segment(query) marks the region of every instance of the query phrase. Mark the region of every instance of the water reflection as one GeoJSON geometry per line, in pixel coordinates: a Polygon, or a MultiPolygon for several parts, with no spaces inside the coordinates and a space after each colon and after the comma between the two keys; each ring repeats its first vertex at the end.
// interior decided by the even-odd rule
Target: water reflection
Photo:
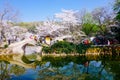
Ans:
{"type": "MultiPolygon", "coordinates": [[[[90,61],[89,66],[86,67],[85,65],[77,64],[76,64],[72,62],[69,63],[69,64],[62,67],[56,68],[50,66],[50,65],[47,67],[39,71],[39,74],[40,78],[39,76],[38,80],[42,79],[46,80],[50,79],[50,78],[54,80],[54,79],[59,80],[59,79],[62,80],[113,80],[113,76],[114,78],[113,74],[108,71],[104,69],[103,70],[104,66],[101,61],[90,61]]],[[[47,62],[46,64],[48,64],[47,62]]]]}
{"type": "Polygon", "coordinates": [[[12,72],[12,75],[14,75],[18,76],[25,73],[25,68],[17,65],[12,65],[10,66],[10,70],[9,70],[11,74],[12,72]]]}
{"type": "Polygon", "coordinates": [[[7,69],[9,69],[8,66],[9,63],[5,61],[0,61],[0,80],[3,80],[10,79],[10,77],[9,70],[7,69]]]}
{"type": "Polygon", "coordinates": [[[25,72],[25,68],[22,67],[17,65],[10,64],[9,62],[5,61],[0,61],[0,80],[9,80],[14,76],[18,76],[24,73],[25,72]]]}
{"type": "Polygon", "coordinates": [[[112,73],[114,76],[114,80],[120,80],[120,61],[108,61],[110,62],[106,62],[106,64],[104,65],[106,65],[105,69],[110,72],[112,72],[112,73]]]}
{"type": "Polygon", "coordinates": [[[39,64],[35,69],[31,68],[27,69],[23,67],[11,64],[7,63],[9,62],[1,61],[0,64],[0,80],[119,80],[120,72],[120,61],[88,61],[87,63],[81,64],[77,64],[73,62],[68,63],[68,64],[61,67],[55,67],[50,63],[52,62],[48,62],[40,66],[39,64]]]}

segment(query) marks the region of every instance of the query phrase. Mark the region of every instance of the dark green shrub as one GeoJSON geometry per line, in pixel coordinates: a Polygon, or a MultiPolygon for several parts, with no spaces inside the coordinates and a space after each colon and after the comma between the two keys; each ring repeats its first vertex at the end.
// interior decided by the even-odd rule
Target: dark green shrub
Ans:
{"type": "Polygon", "coordinates": [[[54,52],[58,54],[60,53],[64,53],[68,54],[69,53],[76,52],[76,45],[72,43],[63,41],[60,41],[54,44],[50,47],[43,47],[43,51],[46,53],[54,53],[54,52]]]}
{"type": "Polygon", "coordinates": [[[5,43],[4,48],[7,48],[8,46],[8,44],[6,44],[5,43]]]}
{"type": "Polygon", "coordinates": [[[60,53],[67,53],[65,54],[71,53],[76,51],[75,46],[75,44],[69,42],[61,41],[59,42],[58,42],[51,46],[51,50],[52,48],[55,52],[60,53]]]}
{"type": "Polygon", "coordinates": [[[52,52],[51,47],[44,46],[42,50],[43,52],[47,53],[51,53],[52,52]]]}
{"type": "Polygon", "coordinates": [[[59,54],[60,53],[65,53],[67,54],[72,53],[78,53],[82,54],[86,53],[86,51],[90,46],[91,44],[86,45],[81,43],[77,45],[69,42],[64,41],[60,41],[54,44],[50,47],[43,47],[43,51],[46,53],[55,53],[59,54]]]}
{"type": "Polygon", "coordinates": [[[82,43],[81,43],[77,45],[76,48],[77,53],[84,54],[85,54],[87,49],[89,48],[91,44],[86,45],[82,43]]]}

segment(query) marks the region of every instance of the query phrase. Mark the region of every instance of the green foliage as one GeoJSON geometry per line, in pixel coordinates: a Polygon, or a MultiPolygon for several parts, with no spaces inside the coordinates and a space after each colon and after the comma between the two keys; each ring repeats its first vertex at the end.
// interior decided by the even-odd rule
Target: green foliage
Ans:
{"type": "Polygon", "coordinates": [[[116,20],[120,21],[120,1],[119,0],[115,0],[114,9],[114,10],[117,14],[115,18],[116,20]]]}
{"type": "Polygon", "coordinates": [[[15,25],[23,27],[27,29],[28,29],[29,32],[31,32],[35,33],[36,27],[35,28],[36,23],[32,22],[22,22],[15,25]]]}
{"type": "Polygon", "coordinates": [[[63,53],[69,54],[72,53],[76,53],[85,54],[86,50],[90,47],[90,44],[86,45],[81,43],[77,45],[69,42],[59,41],[61,42],[58,42],[54,44],[50,47],[43,47],[43,52],[48,53],[58,53],[56,54],[63,53]]]}
{"type": "Polygon", "coordinates": [[[76,49],[77,53],[84,54],[86,53],[86,51],[90,46],[90,44],[86,45],[81,43],[77,45],[76,49]]]}
{"type": "Polygon", "coordinates": [[[34,26],[30,26],[26,28],[29,30],[27,31],[35,33],[36,27],[34,26]]]}
{"type": "Polygon", "coordinates": [[[68,53],[66,54],[74,52],[75,46],[73,43],[65,42],[61,41],[57,43],[56,43],[50,47],[52,48],[50,49],[54,49],[54,52],[58,53],[68,53]],[[56,52],[56,51],[57,51],[58,52],[56,52]]]}
{"type": "Polygon", "coordinates": [[[99,27],[95,24],[88,23],[84,23],[82,29],[83,33],[84,31],[86,35],[91,35],[89,34],[96,33],[98,30],[99,32],[99,27]]]}
{"type": "Polygon", "coordinates": [[[120,34],[119,36],[120,33],[120,0],[115,0],[115,3],[113,7],[116,14],[115,19],[115,20],[119,22],[117,24],[119,27],[116,31],[115,33],[116,35],[115,34],[116,39],[120,42],[120,34]]]}
{"type": "Polygon", "coordinates": [[[43,47],[43,51],[46,53],[54,53],[54,52],[59,54],[60,53],[64,53],[68,54],[69,53],[76,52],[76,45],[72,43],[63,41],[59,41],[61,42],[58,42],[54,44],[50,47],[43,47]]]}
{"type": "Polygon", "coordinates": [[[22,22],[15,25],[22,26],[29,26],[29,24],[24,22],[22,22]]]}
{"type": "Polygon", "coordinates": [[[51,47],[45,46],[44,45],[42,51],[46,53],[51,53],[52,52],[51,47]]]}
{"type": "Polygon", "coordinates": [[[7,48],[8,46],[8,44],[6,44],[5,43],[4,48],[7,48]]]}
{"type": "Polygon", "coordinates": [[[116,16],[116,20],[120,21],[120,12],[118,12],[116,16]]]}

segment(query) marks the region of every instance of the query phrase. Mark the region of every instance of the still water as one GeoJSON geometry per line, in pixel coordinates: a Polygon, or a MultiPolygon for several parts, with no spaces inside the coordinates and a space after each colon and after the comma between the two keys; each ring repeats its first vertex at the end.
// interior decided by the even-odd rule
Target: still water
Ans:
{"type": "Polygon", "coordinates": [[[69,62],[69,63],[63,66],[55,67],[50,63],[52,62],[47,62],[41,65],[37,65],[36,68],[25,68],[14,64],[10,64],[6,62],[1,61],[0,64],[0,80],[119,80],[120,78],[120,61],[96,61],[92,60],[92,61],[87,62],[83,64],[77,64],[73,62],[69,62]]]}

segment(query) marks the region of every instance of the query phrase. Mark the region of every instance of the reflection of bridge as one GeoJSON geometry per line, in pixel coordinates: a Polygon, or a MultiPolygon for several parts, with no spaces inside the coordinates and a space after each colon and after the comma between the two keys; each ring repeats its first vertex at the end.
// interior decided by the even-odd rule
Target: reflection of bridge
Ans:
{"type": "Polygon", "coordinates": [[[11,63],[14,64],[27,68],[35,68],[36,67],[34,63],[30,63],[32,64],[28,63],[30,64],[24,62],[22,59],[23,56],[22,56],[18,54],[0,54],[0,61],[6,61],[11,63]]]}
{"type": "MultiPolygon", "coordinates": [[[[10,44],[8,48],[5,49],[3,48],[0,49],[0,60],[2,60],[7,61],[13,64],[16,64],[22,66],[26,68],[35,68],[35,64],[33,62],[35,61],[31,61],[26,58],[25,53],[25,49],[26,45],[36,45],[37,42],[33,39],[25,39],[25,40],[11,44],[10,44]]],[[[39,49],[40,47],[39,51],[41,51],[42,48],[40,46],[39,49]]],[[[40,61],[40,58],[41,57],[37,56],[37,60],[39,58],[40,61]]]]}

